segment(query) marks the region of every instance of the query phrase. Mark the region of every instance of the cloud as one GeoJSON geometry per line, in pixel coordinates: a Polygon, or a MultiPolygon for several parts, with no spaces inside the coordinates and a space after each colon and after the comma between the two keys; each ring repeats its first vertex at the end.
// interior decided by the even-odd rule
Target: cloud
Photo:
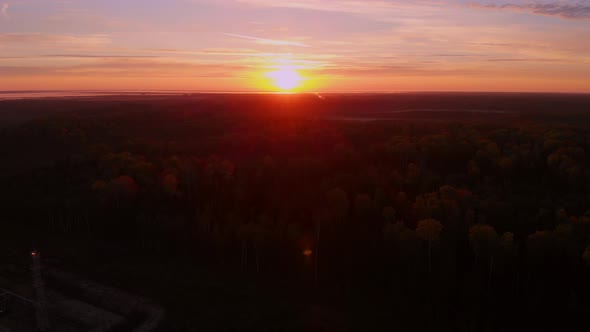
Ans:
{"type": "Polygon", "coordinates": [[[466,5],[473,8],[518,11],[526,12],[537,15],[553,16],[568,19],[590,19],[590,0],[553,0],[535,1],[513,0],[509,2],[492,0],[484,1],[447,0],[334,0],[235,0],[242,3],[259,6],[326,11],[355,13],[360,14],[378,14],[384,11],[395,11],[398,16],[408,9],[411,13],[420,13],[424,15],[428,13],[438,13],[441,9],[458,8],[466,5]]]}
{"type": "Polygon", "coordinates": [[[0,7],[0,15],[2,18],[6,19],[8,18],[8,14],[9,4],[7,3],[3,3],[0,7]]]}
{"type": "Polygon", "coordinates": [[[408,8],[415,9],[424,9],[435,6],[439,7],[457,2],[457,0],[442,1],[432,0],[341,0],[235,0],[238,2],[257,6],[272,7],[278,7],[296,9],[339,12],[357,13],[378,13],[384,10],[389,10],[394,9],[396,10],[408,8]]]}
{"type": "Polygon", "coordinates": [[[144,59],[161,58],[161,56],[153,55],[110,55],[88,54],[46,54],[39,57],[56,58],[60,58],[83,59],[144,59]]]}
{"type": "Polygon", "coordinates": [[[125,58],[110,58],[96,58],[91,62],[66,65],[60,65],[34,64],[13,66],[9,65],[4,66],[0,65],[0,77],[50,76],[59,77],[147,77],[151,78],[166,77],[201,77],[205,78],[234,77],[246,77],[252,68],[247,65],[226,63],[213,66],[208,63],[181,61],[176,61],[169,59],[125,58]]]}
{"type": "Polygon", "coordinates": [[[310,47],[310,46],[302,43],[290,41],[280,40],[269,39],[261,38],[250,36],[236,34],[224,33],[224,35],[234,37],[245,39],[252,40],[258,43],[267,45],[284,46],[310,47]]]}
{"type": "Polygon", "coordinates": [[[465,68],[448,68],[428,67],[423,65],[413,64],[352,64],[348,65],[330,66],[313,70],[314,75],[322,75],[348,77],[370,76],[375,77],[406,77],[410,76],[421,77],[460,76],[473,75],[481,75],[481,70],[477,70],[465,68]]]}
{"type": "Polygon", "coordinates": [[[500,4],[492,3],[470,2],[468,6],[475,8],[514,11],[526,12],[537,15],[541,15],[558,17],[566,19],[582,20],[583,19],[590,19],[590,3],[587,1],[551,1],[553,2],[535,3],[504,3],[500,4]]]}
{"type": "Polygon", "coordinates": [[[495,58],[491,59],[488,59],[484,61],[493,62],[566,62],[568,61],[563,59],[543,58],[495,58]]]}
{"type": "Polygon", "coordinates": [[[62,35],[54,34],[32,33],[0,33],[0,46],[7,45],[25,45],[44,46],[63,47],[94,48],[104,46],[110,44],[111,41],[109,36],[96,34],[88,35],[62,35]]]}

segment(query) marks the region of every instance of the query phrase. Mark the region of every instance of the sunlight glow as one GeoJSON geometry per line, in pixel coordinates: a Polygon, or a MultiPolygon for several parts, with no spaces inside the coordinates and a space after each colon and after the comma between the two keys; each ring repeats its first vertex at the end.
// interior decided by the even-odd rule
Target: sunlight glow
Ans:
{"type": "Polygon", "coordinates": [[[288,92],[293,91],[298,88],[302,86],[303,81],[303,77],[294,69],[287,66],[279,68],[275,71],[265,74],[272,80],[272,84],[277,88],[283,91],[288,92]]]}

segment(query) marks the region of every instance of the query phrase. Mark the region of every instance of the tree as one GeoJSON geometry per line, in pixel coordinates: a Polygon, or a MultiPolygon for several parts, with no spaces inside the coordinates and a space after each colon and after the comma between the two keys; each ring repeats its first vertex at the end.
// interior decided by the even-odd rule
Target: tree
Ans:
{"type": "MultiPolygon", "coordinates": [[[[485,224],[479,224],[471,227],[469,231],[469,237],[470,243],[476,255],[476,260],[481,259],[487,255],[489,264],[488,277],[488,288],[491,288],[491,283],[493,270],[494,256],[498,246],[498,235],[493,227],[485,224]]],[[[509,234],[505,240],[509,242],[511,238],[509,234]]]]}
{"type": "Polygon", "coordinates": [[[253,246],[255,256],[256,272],[259,273],[261,269],[261,252],[262,248],[267,242],[271,235],[271,231],[264,226],[264,225],[260,223],[255,223],[257,224],[252,224],[250,230],[251,234],[250,234],[253,246]]]}
{"type": "Polygon", "coordinates": [[[324,223],[326,219],[326,214],[322,213],[319,213],[314,216],[314,220],[316,240],[315,256],[314,267],[315,272],[314,274],[315,282],[319,284],[319,275],[320,245],[321,227],[322,223],[324,223]]]}
{"type": "MultiPolygon", "coordinates": [[[[412,282],[416,279],[414,274],[416,265],[419,255],[422,242],[418,237],[415,231],[406,226],[403,222],[391,223],[387,222],[383,229],[383,233],[386,247],[388,250],[387,260],[393,267],[394,274],[388,275],[387,280],[391,282],[397,281],[391,284],[399,291],[404,292],[408,295],[412,293],[412,282]]],[[[408,305],[404,300],[400,299],[400,306],[408,305]]],[[[398,293],[395,297],[400,298],[398,293]]]]}
{"type": "Polygon", "coordinates": [[[505,254],[512,254],[514,250],[514,234],[510,232],[506,232],[500,237],[499,242],[499,246],[505,254]]]}
{"type": "Polygon", "coordinates": [[[162,177],[161,183],[162,181],[162,186],[165,192],[170,195],[175,196],[179,194],[178,189],[178,180],[176,176],[176,175],[169,173],[162,177]]]}
{"type": "Polygon", "coordinates": [[[345,219],[348,214],[349,206],[348,196],[346,192],[340,188],[334,188],[326,193],[327,206],[328,214],[330,215],[331,219],[337,222],[345,219]]]}
{"type": "Polygon", "coordinates": [[[360,219],[364,219],[368,218],[371,214],[373,207],[373,202],[369,196],[369,195],[364,194],[360,194],[356,196],[354,203],[354,207],[356,216],[360,219]]]}
{"type": "Polygon", "coordinates": [[[419,250],[420,239],[417,236],[416,232],[408,227],[402,222],[395,223],[387,223],[383,230],[385,240],[394,255],[401,260],[410,260],[414,258],[419,250]]]}
{"type": "Polygon", "coordinates": [[[470,243],[476,255],[476,259],[479,259],[487,255],[491,258],[498,245],[498,235],[493,227],[489,225],[482,224],[478,224],[471,227],[469,231],[469,237],[470,243]]]}
{"type": "Polygon", "coordinates": [[[590,266],[590,246],[588,246],[585,250],[582,256],[582,257],[586,263],[587,264],[590,266]]]}
{"type": "Polygon", "coordinates": [[[349,210],[349,202],[347,193],[341,188],[338,187],[331,190],[326,193],[326,207],[325,212],[321,211],[314,215],[316,243],[315,254],[315,273],[316,283],[319,279],[319,256],[320,248],[321,226],[323,222],[331,222],[335,223],[342,222],[347,218],[349,210]]]}
{"type": "Polygon", "coordinates": [[[432,219],[426,219],[418,222],[417,226],[416,231],[420,239],[428,242],[428,265],[429,275],[432,271],[431,262],[432,243],[438,240],[441,232],[443,228],[442,224],[438,220],[432,219]]]}
{"type": "Polygon", "coordinates": [[[514,234],[510,232],[506,232],[499,238],[498,243],[500,254],[503,260],[504,267],[509,266],[514,260],[515,255],[515,251],[514,234]]]}
{"type": "Polygon", "coordinates": [[[554,235],[552,231],[536,231],[536,232],[528,236],[527,243],[527,247],[529,254],[533,256],[532,259],[532,263],[537,263],[542,264],[556,252],[553,251],[554,239],[554,235]]]}
{"type": "Polygon", "coordinates": [[[237,232],[237,236],[241,243],[241,267],[242,271],[246,271],[248,267],[248,243],[252,237],[252,228],[251,224],[244,223],[238,226],[237,232]]]}
{"type": "Polygon", "coordinates": [[[534,277],[539,280],[546,280],[547,276],[551,275],[554,271],[555,264],[561,263],[561,260],[557,258],[559,251],[556,245],[557,243],[555,233],[556,232],[547,230],[545,231],[538,231],[528,236],[526,245],[527,253],[527,262],[531,268],[527,278],[534,277]]]}
{"type": "Polygon", "coordinates": [[[395,219],[396,215],[394,208],[390,206],[385,206],[387,207],[384,207],[382,212],[382,216],[386,223],[393,223],[395,219]]]}

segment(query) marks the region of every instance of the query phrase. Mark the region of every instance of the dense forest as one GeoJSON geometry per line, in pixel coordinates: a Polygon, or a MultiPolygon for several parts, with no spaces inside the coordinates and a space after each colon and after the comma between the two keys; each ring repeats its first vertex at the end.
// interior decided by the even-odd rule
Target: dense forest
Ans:
{"type": "Polygon", "coordinates": [[[590,120],[583,112],[590,110],[589,96],[527,96],[413,95],[393,97],[285,96],[220,96],[109,100],[58,100],[2,102],[8,121],[0,130],[1,176],[2,260],[18,260],[18,255],[37,246],[52,263],[160,300],[170,313],[162,331],[303,331],[455,331],[570,330],[587,322],[590,306],[590,120]]]}

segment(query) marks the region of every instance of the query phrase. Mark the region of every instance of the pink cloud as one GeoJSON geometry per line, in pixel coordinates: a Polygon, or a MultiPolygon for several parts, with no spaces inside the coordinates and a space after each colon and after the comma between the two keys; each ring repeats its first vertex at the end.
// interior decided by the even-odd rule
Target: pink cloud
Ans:
{"type": "Polygon", "coordinates": [[[568,19],[590,19],[590,4],[583,2],[571,1],[567,2],[535,3],[508,3],[498,4],[490,3],[486,4],[478,2],[471,2],[470,6],[475,8],[490,9],[514,11],[520,11],[538,15],[553,16],[568,19]]]}
{"type": "Polygon", "coordinates": [[[9,4],[7,3],[3,3],[0,8],[0,13],[1,17],[5,19],[8,18],[8,14],[9,4]]]}

